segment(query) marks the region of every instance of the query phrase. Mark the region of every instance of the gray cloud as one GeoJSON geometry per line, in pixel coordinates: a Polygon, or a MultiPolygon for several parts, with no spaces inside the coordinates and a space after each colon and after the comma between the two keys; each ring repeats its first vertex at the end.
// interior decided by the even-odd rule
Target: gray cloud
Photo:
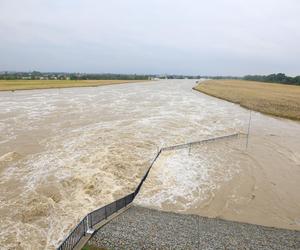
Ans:
{"type": "Polygon", "coordinates": [[[176,0],[113,0],[109,1],[97,0],[62,0],[58,1],[48,0],[0,0],[0,70],[26,70],[59,71],[139,73],[218,74],[227,75],[260,74],[276,72],[284,72],[291,75],[300,74],[300,0],[215,0],[211,1],[189,0],[182,1],[176,0]]]}

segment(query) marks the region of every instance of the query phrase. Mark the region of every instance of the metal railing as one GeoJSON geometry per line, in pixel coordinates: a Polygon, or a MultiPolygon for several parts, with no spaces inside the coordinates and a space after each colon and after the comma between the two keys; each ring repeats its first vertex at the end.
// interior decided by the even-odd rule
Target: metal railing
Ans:
{"type": "Polygon", "coordinates": [[[233,134],[225,136],[219,137],[198,141],[177,145],[168,147],[164,147],[159,150],[150,165],[147,171],[141,180],[139,184],[134,192],[98,209],[93,211],[83,218],[75,228],[71,231],[69,235],[61,244],[57,249],[60,250],[72,250],[79,242],[88,232],[93,232],[94,226],[99,223],[105,220],[110,216],[117,212],[128,205],[132,202],[139,192],[151,169],[157,159],[162,152],[165,151],[175,150],[188,147],[194,145],[211,142],[213,141],[232,138],[239,136],[238,132],[237,134],[233,134]]]}
{"type": "Polygon", "coordinates": [[[85,236],[87,231],[86,227],[87,223],[87,216],[85,216],[79,223],[70,233],[69,235],[58,248],[59,250],[66,249],[73,249],[78,243],[81,239],[81,238],[85,236]]]}
{"type": "Polygon", "coordinates": [[[114,213],[125,207],[133,201],[134,197],[134,193],[132,193],[128,195],[103,207],[100,208],[92,212],[87,215],[88,220],[88,224],[89,228],[92,228],[97,224],[106,219],[114,213]]]}

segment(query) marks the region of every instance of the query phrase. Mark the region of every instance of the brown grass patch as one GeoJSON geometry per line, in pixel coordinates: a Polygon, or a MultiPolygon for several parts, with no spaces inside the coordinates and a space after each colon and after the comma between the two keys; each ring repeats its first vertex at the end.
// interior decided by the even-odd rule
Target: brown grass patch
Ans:
{"type": "Polygon", "coordinates": [[[58,88],[81,87],[93,87],[105,85],[118,84],[126,83],[141,82],[146,80],[0,80],[0,91],[26,90],[33,89],[39,89],[58,88]]]}
{"type": "Polygon", "coordinates": [[[249,109],[261,112],[267,114],[291,119],[296,120],[300,120],[300,86],[296,86],[280,84],[266,83],[238,80],[207,80],[197,85],[194,89],[209,95],[223,99],[240,105],[249,109]]]}

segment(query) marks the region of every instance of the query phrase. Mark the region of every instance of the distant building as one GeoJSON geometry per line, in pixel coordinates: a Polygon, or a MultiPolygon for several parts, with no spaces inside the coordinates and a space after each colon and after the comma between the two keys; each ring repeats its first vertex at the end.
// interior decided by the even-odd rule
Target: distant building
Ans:
{"type": "Polygon", "coordinates": [[[147,79],[152,80],[159,80],[161,78],[154,77],[150,77],[147,79]]]}

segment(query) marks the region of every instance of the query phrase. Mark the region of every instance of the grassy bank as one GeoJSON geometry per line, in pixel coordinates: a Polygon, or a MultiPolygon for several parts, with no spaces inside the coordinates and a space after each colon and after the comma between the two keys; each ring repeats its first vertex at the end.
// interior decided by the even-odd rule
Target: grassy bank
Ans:
{"type": "Polygon", "coordinates": [[[261,112],[267,114],[291,119],[296,120],[300,120],[300,87],[288,85],[257,82],[238,80],[207,80],[197,85],[194,89],[209,95],[223,99],[240,105],[249,109],[261,112]]]}
{"type": "Polygon", "coordinates": [[[141,82],[141,80],[0,80],[0,91],[24,90],[37,89],[59,88],[80,87],[92,87],[106,85],[117,84],[137,82],[141,82]]]}

